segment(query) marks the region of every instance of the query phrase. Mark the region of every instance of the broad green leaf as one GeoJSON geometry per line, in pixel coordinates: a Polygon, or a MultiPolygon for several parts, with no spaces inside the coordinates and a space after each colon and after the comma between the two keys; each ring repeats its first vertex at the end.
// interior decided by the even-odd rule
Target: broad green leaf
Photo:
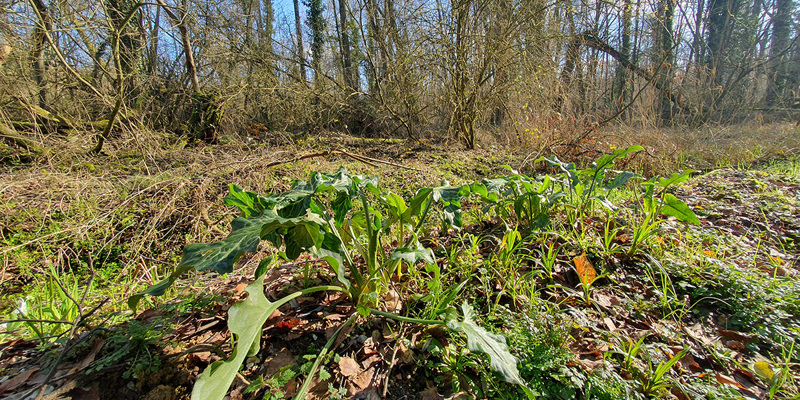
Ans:
{"type": "Polygon", "coordinates": [[[352,285],[345,275],[346,268],[343,268],[344,260],[344,250],[340,241],[334,234],[327,232],[323,238],[322,244],[317,248],[315,250],[316,255],[325,260],[331,267],[336,275],[339,282],[343,284],[345,288],[349,290],[352,285]]]}
{"type": "Polygon", "coordinates": [[[353,209],[353,205],[349,194],[343,192],[339,192],[336,198],[331,203],[331,207],[334,213],[334,219],[337,227],[341,227],[342,224],[345,219],[348,212],[353,209]]]}
{"type": "Polygon", "coordinates": [[[258,278],[266,273],[272,265],[277,259],[276,255],[272,255],[272,256],[262,259],[256,269],[255,274],[255,278],[258,278]]]}
{"type": "Polygon", "coordinates": [[[487,191],[490,193],[494,192],[500,194],[503,190],[509,183],[509,178],[497,178],[495,179],[484,179],[482,182],[483,185],[485,185],[487,191]]]}
{"type": "Polygon", "coordinates": [[[256,354],[260,348],[260,340],[263,325],[269,316],[282,305],[298,297],[319,291],[330,290],[342,291],[341,288],[333,286],[320,286],[310,288],[290,294],[273,303],[265,297],[263,285],[264,274],[246,287],[248,297],[240,302],[233,305],[228,312],[228,327],[235,340],[235,346],[229,359],[225,361],[217,361],[208,366],[198,378],[192,392],[192,400],[222,400],[226,395],[231,384],[245,359],[249,356],[256,354]]]}
{"type": "MultiPolygon", "coordinates": [[[[208,366],[198,378],[192,392],[191,400],[220,400],[224,398],[239,369],[246,358],[254,349],[257,351],[264,321],[284,302],[271,303],[264,295],[263,282],[265,276],[263,275],[245,288],[249,296],[242,301],[231,306],[228,312],[228,326],[231,332],[232,336],[236,338],[235,346],[231,357],[225,361],[217,361],[208,366]]],[[[300,291],[286,297],[298,297],[300,291]]]]}
{"type": "Polygon", "coordinates": [[[235,262],[244,252],[256,252],[261,239],[262,227],[274,221],[270,218],[244,218],[238,217],[231,222],[232,230],[229,236],[224,240],[208,244],[199,243],[187,245],[184,250],[180,267],[194,267],[197,271],[213,270],[221,274],[230,273],[235,262]]]}
{"type": "Polygon", "coordinates": [[[462,228],[462,223],[461,207],[460,203],[461,197],[469,194],[470,190],[469,186],[450,186],[447,181],[443,181],[441,186],[432,188],[431,200],[436,203],[442,202],[443,208],[443,218],[448,225],[455,228],[462,228]]]}
{"type": "Polygon", "coordinates": [[[417,193],[411,200],[407,203],[408,207],[404,213],[403,220],[409,221],[412,217],[420,217],[423,210],[433,190],[432,188],[421,188],[417,193]]]}
{"type": "Polygon", "coordinates": [[[627,148],[616,149],[613,153],[605,154],[595,161],[594,165],[589,171],[593,174],[598,173],[604,170],[613,165],[615,160],[622,158],[629,154],[633,152],[644,150],[642,146],[638,145],[634,145],[627,148]]]}
{"type": "Polygon", "coordinates": [[[612,181],[605,185],[605,190],[612,190],[617,189],[624,186],[630,179],[640,177],[640,175],[630,172],[624,171],[619,173],[612,181]]]}
{"type": "Polygon", "coordinates": [[[287,218],[297,218],[302,216],[306,214],[310,206],[312,201],[312,196],[309,194],[305,194],[307,195],[298,196],[278,209],[277,213],[280,217],[287,218]]]}
{"type": "Polygon", "coordinates": [[[490,358],[490,363],[491,369],[501,374],[506,381],[520,385],[525,386],[517,368],[518,359],[509,352],[505,337],[501,335],[492,333],[477,325],[474,320],[475,314],[473,308],[465,301],[462,305],[462,311],[464,315],[463,322],[453,318],[452,312],[447,314],[446,323],[449,328],[456,331],[460,331],[466,334],[469,351],[486,353],[490,358]]]}
{"type": "Polygon", "coordinates": [[[285,243],[286,255],[292,260],[297,259],[302,253],[320,245],[322,243],[323,233],[319,224],[315,223],[308,223],[304,221],[290,228],[285,236],[285,243]]]}
{"type": "Polygon", "coordinates": [[[664,203],[661,208],[661,213],[670,216],[674,216],[680,221],[698,225],[701,223],[693,211],[682,201],[676,198],[673,194],[667,193],[664,197],[664,203]]]}
{"type": "Polygon", "coordinates": [[[170,276],[156,284],[155,284],[144,290],[131,296],[128,300],[128,306],[134,311],[136,311],[139,302],[144,295],[157,296],[163,295],[166,291],[175,281],[178,278],[184,273],[190,270],[192,267],[185,266],[183,267],[179,266],[170,276]]]}
{"type": "Polygon", "coordinates": [[[230,193],[225,197],[223,201],[225,205],[238,207],[242,217],[248,218],[256,216],[260,216],[263,211],[267,208],[267,200],[255,193],[245,191],[239,186],[231,184],[229,188],[230,193]]]}
{"type": "Polygon", "coordinates": [[[662,178],[658,180],[657,186],[664,188],[674,185],[679,184],[689,179],[692,173],[698,172],[690,169],[691,170],[686,170],[681,173],[674,173],[668,178],[662,178]]]}
{"type": "Polygon", "coordinates": [[[435,264],[434,254],[432,250],[424,247],[419,241],[416,241],[415,247],[405,247],[399,248],[393,251],[389,258],[390,261],[402,260],[409,264],[415,264],[421,261],[423,261],[429,264],[435,264]]]}

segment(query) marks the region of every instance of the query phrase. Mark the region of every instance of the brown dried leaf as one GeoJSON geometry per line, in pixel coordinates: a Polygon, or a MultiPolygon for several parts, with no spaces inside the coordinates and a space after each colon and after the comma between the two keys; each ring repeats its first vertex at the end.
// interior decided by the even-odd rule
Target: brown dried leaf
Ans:
{"type": "Polygon", "coordinates": [[[8,380],[0,384],[0,393],[14,390],[26,382],[35,372],[39,371],[39,368],[34,367],[17,374],[8,380]]]}
{"type": "Polygon", "coordinates": [[[360,373],[361,369],[358,364],[353,358],[347,357],[341,357],[338,364],[340,369],[341,374],[346,377],[354,376],[360,373]]]}
{"type": "Polygon", "coordinates": [[[742,389],[743,388],[741,384],[740,384],[734,379],[732,377],[717,373],[715,376],[716,380],[721,384],[724,384],[731,385],[738,388],[742,389]]]}
{"type": "Polygon", "coordinates": [[[274,375],[280,371],[283,367],[293,365],[297,365],[294,357],[292,353],[286,348],[282,348],[275,356],[269,358],[265,361],[266,367],[265,372],[265,376],[269,377],[274,375]]]}
{"type": "Polygon", "coordinates": [[[419,393],[420,396],[420,400],[444,400],[445,398],[441,395],[438,392],[436,387],[430,386],[425,390],[419,393]]]}
{"type": "Polygon", "coordinates": [[[354,384],[363,390],[370,386],[374,376],[374,369],[369,369],[359,373],[355,378],[351,379],[354,384]]]}

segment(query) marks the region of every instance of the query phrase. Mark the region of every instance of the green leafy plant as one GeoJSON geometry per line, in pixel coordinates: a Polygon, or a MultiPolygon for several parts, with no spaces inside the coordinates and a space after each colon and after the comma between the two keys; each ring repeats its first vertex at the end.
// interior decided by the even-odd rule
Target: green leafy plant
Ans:
{"type": "MultiPolygon", "coordinates": [[[[308,182],[296,181],[289,191],[262,197],[233,185],[225,203],[240,208],[241,216],[233,220],[231,235],[219,242],[186,246],[181,264],[167,279],[130,298],[129,305],[134,309],[143,295],[161,295],[182,274],[192,268],[227,273],[243,252],[255,252],[263,239],[272,243],[283,258],[292,260],[307,252],[322,258],[330,267],[337,284],[311,287],[288,295],[274,302],[267,300],[263,292],[264,274],[273,263],[271,257],[262,261],[257,268],[255,281],[245,287],[249,297],[230,308],[228,324],[235,340],[234,352],[227,361],[216,361],[206,369],[198,379],[192,394],[192,399],[220,399],[225,395],[239,368],[246,358],[258,351],[262,326],[268,317],[282,305],[298,297],[321,291],[338,291],[347,293],[363,317],[378,315],[406,322],[444,326],[467,335],[470,350],[489,354],[492,368],[498,371],[510,382],[523,385],[516,372],[516,359],[511,356],[500,336],[488,333],[474,323],[471,308],[465,303],[462,307],[465,319],[459,322],[455,308],[449,307],[440,314],[446,319],[422,320],[375,310],[384,285],[402,262],[434,264],[433,253],[418,241],[418,232],[429,215],[433,204],[440,204],[443,223],[457,228],[461,227],[460,197],[469,194],[469,188],[447,185],[422,189],[408,202],[378,188],[377,179],[350,175],[343,167],[334,174],[314,173],[308,182]],[[409,232],[404,245],[385,255],[382,237],[392,234],[393,229],[409,232]],[[362,257],[364,266],[354,263],[353,252],[358,252],[362,257]],[[368,195],[378,201],[370,203],[368,195]]],[[[308,372],[309,377],[295,397],[302,398],[323,358],[335,341],[334,334],[308,372]]],[[[355,321],[355,313],[342,327],[355,321]]]]}
{"type": "Polygon", "coordinates": [[[652,395],[658,391],[672,386],[671,379],[666,375],[688,352],[690,348],[686,347],[681,351],[676,354],[669,359],[661,362],[657,365],[653,365],[648,352],[641,353],[646,355],[649,371],[644,373],[640,374],[641,390],[645,395],[652,395]]]}
{"type": "Polygon", "coordinates": [[[543,161],[552,167],[556,167],[562,171],[558,182],[567,188],[568,203],[574,205],[570,214],[572,221],[581,221],[583,216],[593,203],[597,202],[611,211],[617,207],[607,199],[608,193],[624,186],[632,178],[639,176],[635,173],[624,171],[615,171],[611,170],[617,160],[623,158],[629,154],[643,150],[643,147],[637,145],[626,148],[617,149],[609,154],[605,154],[592,163],[590,167],[583,169],[577,169],[575,163],[564,163],[554,156],[548,158],[540,157],[537,162],[543,161]],[[609,172],[614,172],[614,178],[610,180],[609,172]]]}
{"type": "Polygon", "coordinates": [[[640,245],[657,232],[658,225],[663,221],[657,217],[661,214],[674,217],[682,222],[699,225],[700,221],[692,210],[683,202],[667,191],[669,187],[686,181],[694,171],[687,170],[682,173],[673,173],[669,178],[661,178],[655,177],[642,183],[644,190],[642,197],[642,204],[643,216],[639,224],[633,227],[633,234],[628,255],[634,254],[640,245]]]}

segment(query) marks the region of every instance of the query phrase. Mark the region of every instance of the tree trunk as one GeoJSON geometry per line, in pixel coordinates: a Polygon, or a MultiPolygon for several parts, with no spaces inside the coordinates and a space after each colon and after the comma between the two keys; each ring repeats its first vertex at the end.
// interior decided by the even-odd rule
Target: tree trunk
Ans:
{"type": "Polygon", "coordinates": [[[311,31],[312,39],[311,43],[312,67],[314,71],[314,77],[315,87],[321,88],[322,80],[322,67],[323,48],[325,40],[325,33],[326,23],[323,15],[324,7],[322,0],[308,0],[306,4],[308,8],[308,17],[307,22],[311,31]]]}
{"type": "Polygon", "coordinates": [[[349,23],[346,0],[339,0],[340,40],[340,48],[342,60],[342,73],[346,89],[352,93],[356,90],[356,86],[354,80],[350,42],[348,31],[349,23]]]}
{"type": "MultiPolygon", "coordinates": [[[[620,63],[617,63],[615,74],[615,82],[614,103],[618,111],[628,102],[629,87],[628,78],[628,69],[620,63]]],[[[625,58],[629,59],[631,55],[631,41],[632,7],[631,0],[624,0],[623,7],[623,14],[620,52],[625,58]]]]}
{"type": "Polygon", "coordinates": [[[38,18],[37,18],[33,33],[32,42],[32,49],[30,59],[33,76],[37,86],[37,94],[39,106],[44,109],[47,109],[47,100],[45,84],[45,62],[44,57],[47,41],[47,32],[52,32],[53,28],[52,18],[47,7],[42,0],[31,0],[31,4],[33,5],[38,18]]]}
{"type": "Polygon", "coordinates": [[[302,29],[302,22],[300,18],[299,4],[298,0],[293,0],[294,11],[295,17],[295,25],[297,46],[298,60],[300,70],[301,78],[304,82],[308,80],[306,69],[305,53],[303,44],[302,29]]]}
{"type": "Polygon", "coordinates": [[[658,78],[661,84],[662,95],[658,101],[657,114],[662,126],[669,125],[672,121],[672,102],[667,93],[671,93],[672,78],[673,52],[673,23],[675,7],[674,0],[659,0],[658,20],[660,27],[657,37],[658,39],[656,56],[657,60],[660,64],[658,78]]]}
{"type": "Polygon", "coordinates": [[[772,20],[772,41],[770,47],[771,68],[769,72],[770,76],[769,86],[767,90],[767,106],[775,106],[784,98],[788,76],[788,63],[789,55],[785,51],[790,42],[791,26],[791,18],[794,6],[793,0],[776,0],[776,5],[772,20]]]}

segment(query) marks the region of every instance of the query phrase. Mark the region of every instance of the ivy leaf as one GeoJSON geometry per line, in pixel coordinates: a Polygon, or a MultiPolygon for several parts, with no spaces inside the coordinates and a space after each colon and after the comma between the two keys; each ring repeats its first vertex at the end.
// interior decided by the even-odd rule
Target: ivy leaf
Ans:
{"type": "Polygon", "coordinates": [[[675,217],[680,221],[698,225],[701,223],[693,211],[682,201],[676,198],[673,194],[667,193],[664,197],[664,202],[660,212],[666,215],[675,217]]]}
{"type": "Polygon", "coordinates": [[[446,321],[448,328],[465,333],[467,337],[467,342],[469,350],[475,352],[481,352],[487,354],[490,358],[490,365],[491,369],[501,374],[507,382],[514,383],[526,387],[517,368],[518,359],[509,352],[505,337],[501,335],[492,333],[477,325],[474,321],[475,314],[473,309],[466,301],[462,305],[462,311],[464,315],[464,321],[459,321],[452,317],[452,313],[448,313],[446,321]]]}

